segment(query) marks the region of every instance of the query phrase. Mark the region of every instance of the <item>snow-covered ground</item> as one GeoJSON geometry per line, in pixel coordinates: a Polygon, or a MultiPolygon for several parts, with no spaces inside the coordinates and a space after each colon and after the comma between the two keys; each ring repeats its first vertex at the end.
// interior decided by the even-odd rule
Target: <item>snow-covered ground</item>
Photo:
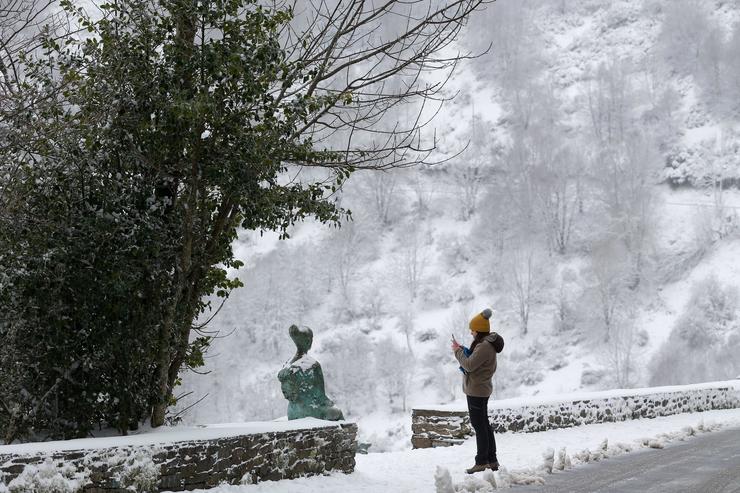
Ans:
{"type": "MultiPolygon", "coordinates": [[[[546,463],[553,457],[557,469],[558,456],[563,448],[574,467],[585,461],[601,460],[645,447],[661,448],[671,441],[690,439],[691,434],[709,432],[723,428],[740,427],[740,409],[674,415],[661,418],[592,425],[527,434],[500,434],[496,436],[499,461],[508,472],[500,471],[494,475],[499,486],[511,482],[536,482],[541,479],[547,480],[546,463]]],[[[215,489],[198,491],[213,493],[308,493],[312,492],[331,493],[403,493],[435,491],[435,476],[438,467],[448,469],[454,484],[467,484],[469,491],[487,491],[483,479],[487,473],[480,473],[471,478],[464,473],[464,469],[472,465],[475,452],[475,439],[469,439],[460,446],[363,455],[358,455],[355,472],[349,475],[337,474],[276,482],[268,481],[254,485],[232,486],[225,485],[215,489]]]]}

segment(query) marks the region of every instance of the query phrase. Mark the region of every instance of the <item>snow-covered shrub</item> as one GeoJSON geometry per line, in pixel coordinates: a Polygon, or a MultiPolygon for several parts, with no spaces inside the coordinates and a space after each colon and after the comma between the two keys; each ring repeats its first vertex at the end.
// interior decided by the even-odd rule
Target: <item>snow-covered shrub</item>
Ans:
{"type": "Polygon", "coordinates": [[[438,242],[442,262],[446,273],[453,276],[465,273],[469,267],[474,256],[471,250],[471,243],[458,235],[450,234],[440,235],[438,242]]]}
{"type": "Polygon", "coordinates": [[[558,333],[575,329],[577,325],[577,311],[575,305],[575,300],[582,290],[582,282],[576,269],[571,267],[564,267],[556,274],[554,284],[554,298],[553,302],[555,309],[553,316],[553,328],[555,333],[558,333]]]}
{"type": "MultiPolygon", "coordinates": [[[[678,147],[669,152],[665,159],[663,177],[670,185],[677,187],[686,185],[711,191],[716,192],[732,187],[738,187],[740,175],[740,169],[737,165],[740,143],[740,136],[732,134],[719,141],[706,141],[694,147],[678,147]]],[[[716,206],[721,206],[720,195],[713,198],[717,201],[716,206]]]]}
{"type": "Polygon", "coordinates": [[[544,380],[544,374],[539,370],[530,366],[524,365],[520,367],[520,381],[522,385],[531,386],[536,385],[544,380]]]}
{"type": "Polygon", "coordinates": [[[710,114],[709,109],[705,106],[707,105],[699,103],[691,106],[688,113],[686,117],[686,127],[690,129],[694,128],[698,128],[708,124],[710,120],[710,114]]]}
{"type": "Polygon", "coordinates": [[[718,340],[728,329],[736,328],[735,322],[737,318],[738,302],[738,288],[730,286],[726,287],[721,285],[716,277],[710,276],[692,286],[692,296],[686,311],[678,321],[675,329],[680,337],[694,347],[698,348],[705,347],[718,340]]]}
{"type": "Polygon", "coordinates": [[[684,384],[731,378],[740,368],[740,362],[736,356],[740,350],[740,323],[738,315],[738,307],[739,297],[737,288],[722,286],[714,275],[692,285],[692,294],[683,314],[678,320],[667,341],[659,351],[652,365],[650,385],[684,384]]]}
{"type": "Polygon", "coordinates": [[[540,342],[537,341],[524,350],[514,350],[510,352],[509,364],[514,365],[512,375],[516,380],[516,384],[531,386],[541,382],[544,378],[543,370],[547,353],[540,342]]]}
{"type": "Polygon", "coordinates": [[[439,335],[434,329],[425,329],[417,332],[416,335],[416,340],[419,342],[424,342],[433,341],[437,339],[439,335]]]}
{"type": "Polygon", "coordinates": [[[740,360],[737,358],[740,353],[740,329],[736,329],[733,333],[729,334],[724,344],[721,344],[715,354],[714,360],[718,368],[724,369],[720,374],[722,380],[731,379],[733,375],[740,371],[740,360]]]}
{"type": "Polygon", "coordinates": [[[8,492],[13,493],[76,493],[81,492],[84,486],[88,482],[89,472],[85,471],[79,472],[72,464],[56,464],[49,458],[39,465],[27,465],[19,476],[10,482],[7,486],[8,492]]]}
{"type": "Polygon", "coordinates": [[[683,147],[673,150],[665,159],[664,177],[668,183],[674,186],[689,185],[694,186],[704,177],[706,166],[706,162],[700,150],[693,148],[688,148],[683,147]]]}
{"type": "Polygon", "coordinates": [[[606,13],[604,23],[603,29],[611,31],[612,30],[629,24],[635,22],[638,18],[639,13],[635,5],[627,2],[614,2],[606,13]]]}
{"type": "Polygon", "coordinates": [[[648,332],[644,329],[639,329],[641,330],[636,331],[635,336],[636,340],[635,344],[639,347],[642,348],[646,347],[650,339],[648,332]]]}
{"type": "Polygon", "coordinates": [[[131,491],[139,493],[151,493],[157,491],[157,487],[160,475],[160,466],[154,463],[151,451],[144,449],[138,449],[127,456],[123,463],[123,466],[116,476],[119,483],[125,488],[131,491]]]}
{"type": "Polygon", "coordinates": [[[555,311],[553,315],[553,331],[556,333],[560,333],[569,331],[575,328],[575,311],[569,294],[564,288],[562,284],[557,293],[557,296],[555,300],[555,311]]]}

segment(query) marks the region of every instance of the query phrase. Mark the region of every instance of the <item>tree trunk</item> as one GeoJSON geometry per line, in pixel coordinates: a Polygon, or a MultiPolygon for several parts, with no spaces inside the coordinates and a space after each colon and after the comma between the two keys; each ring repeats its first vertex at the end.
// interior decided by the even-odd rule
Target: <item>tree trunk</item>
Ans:
{"type": "Polygon", "coordinates": [[[157,360],[156,392],[157,392],[156,400],[154,404],[151,419],[151,427],[158,427],[164,424],[167,402],[168,388],[167,384],[168,380],[167,375],[169,367],[169,334],[171,331],[171,325],[168,320],[164,320],[160,326],[159,341],[159,350],[157,360]]]}
{"type": "MultiPolygon", "coordinates": [[[[177,330],[178,313],[182,310],[182,303],[188,301],[183,297],[191,268],[194,228],[194,214],[197,206],[198,188],[198,169],[197,156],[193,155],[190,162],[189,176],[182,194],[186,199],[182,207],[173,207],[175,214],[182,210],[185,216],[183,222],[183,237],[180,256],[175,270],[174,297],[160,326],[158,356],[157,360],[156,397],[152,413],[151,424],[154,428],[163,425],[174,382],[171,373],[172,361],[178,359],[177,354],[173,354],[173,337],[177,330]]],[[[196,28],[195,9],[184,8],[177,13],[176,21],[177,25],[176,34],[181,50],[181,64],[174,70],[179,71],[183,89],[191,98],[194,85],[193,77],[188,68],[188,62],[193,55],[195,42],[196,28]]],[[[181,7],[194,6],[193,0],[183,0],[181,7]]],[[[175,348],[176,353],[180,351],[179,344],[175,348]]]]}

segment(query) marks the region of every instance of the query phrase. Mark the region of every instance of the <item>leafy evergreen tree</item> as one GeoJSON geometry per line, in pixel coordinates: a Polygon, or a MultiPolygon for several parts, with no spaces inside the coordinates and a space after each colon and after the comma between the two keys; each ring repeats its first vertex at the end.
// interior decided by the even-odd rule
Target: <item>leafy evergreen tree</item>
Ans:
{"type": "Polygon", "coordinates": [[[182,369],[200,366],[210,338],[198,333],[197,318],[210,308],[209,294],[224,297],[241,282],[228,278],[226,269],[241,266],[230,248],[238,228],[285,231],[296,221],[312,215],[322,222],[337,222],[343,214],[330,197],[356,167],[386,167],[414,161],[407,153],[418,148],[418,120],[406,131],[385,132],[383,143],[357,148],[351,141],[338,152],[316,144],[326,137],[318,128],[370,131],[387,109],[414,97],[428,98],[441,87],[417,85],[420,71],[450,67],[457,61],[433,56],[453,39],[463,22],[482,0],[451,1],[404,26],[407,30],[357,50],[356,38],[387,16],[394,4],[408,10],[407,1],[370,8],[354,1],[334,9],[328,19],[317,3],[313,36],[295,37],[291,28],[292,8],[266,7],[256,0],[114,0],[101,6],[103,18],[95,22],[68,0],[61,4],[89,32],[87,36],[45,37],[41,52],[22,59],[24,69],[11,112],[5,110],[0,161],[3,200],[0,220],[0,299],[3,309],[0,332],[0,424],[7,442],[42,430],[54,437],[83,436],[98,424],[109,423],[125,433],[150,414],[154,427],[163,423],[182,369]],[[291,164],[331,169],[330,180],[285,180],[291,164]],[[382,84],[387,78],[415,76],[402,92],[388,94],[382,84]],[[332,81],[338,77],[346,82],[338,90],[332,81]]]}

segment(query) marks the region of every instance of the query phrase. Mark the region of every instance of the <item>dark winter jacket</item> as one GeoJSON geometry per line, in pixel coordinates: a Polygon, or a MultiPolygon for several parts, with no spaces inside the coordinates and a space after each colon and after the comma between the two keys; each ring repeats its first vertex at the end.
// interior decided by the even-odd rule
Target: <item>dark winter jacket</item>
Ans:
{"type": "Polygon", "coordinates": [[[473,353],[468,356],[462,346],[455,350],[455,356],[464,371],[463,380],[463,390],[466,395],[477,397],[489,397],[492,392],[492,377],[496,370],[497,364],[496,354],[503,349],[503,338],[493,331],[474,347],[473,353]]]}

